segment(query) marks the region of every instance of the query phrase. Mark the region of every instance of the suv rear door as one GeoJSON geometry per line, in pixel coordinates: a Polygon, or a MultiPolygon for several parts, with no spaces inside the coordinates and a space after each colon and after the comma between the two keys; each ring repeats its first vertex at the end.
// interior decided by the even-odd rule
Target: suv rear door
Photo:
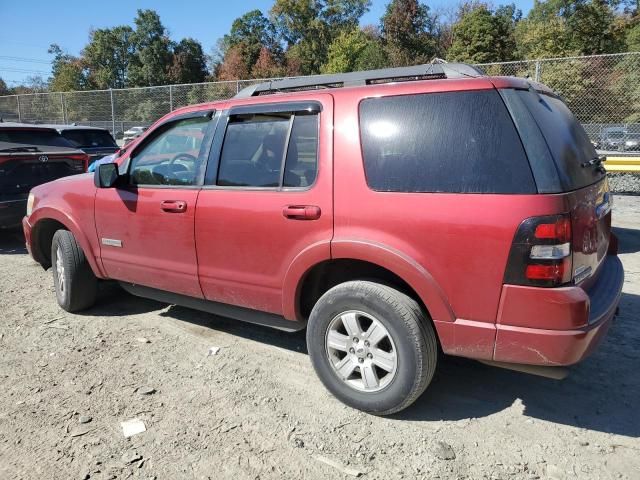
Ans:
{"type": "Polygon", "coordinates": [[[270,102],[232,107],[224,112],[218,125],[208,165],[205,184],[199,196],[195,222],[195,231],[200,281],[206,299],[283,315],[283,284],[287,271],[296,257],[311,247],[324,251],[321,256],[330,258],[330,242],[333,232],[332,159],[333,98],[327,94],[319,94],[311,101],[270,102]]]}
{"type": "Polygon", "coordinates": [[[127,182],[115,188],[97,188],[95,207],[96,228],[101,247],[102,263],[109,277],[118,280],[195,297],[202,297],[197,275],[197,265],[194,238],[194,221],[196,201],[203,181],[205,164],[213,131],[211,112],[197,112],[176,117],[158,126],[136,146],[120,168],[127,168],[127,174],[121,178],[127,182]]]}
{"type": "Polygon", "coordinates": [[[576,284],[586,281],[583,286],[587,287],[596,277],[596,272],[607,254],[611,227],[611,198],[604,169],[592,144],[583,128],[561,99],[549,92],[537,91],[532,87],[527,90],[519,89],[503,89],[501,93],[511,111],[527,152],[539,193],[563,194],[571,217],[573,262],[572,277],[576,284]]]}

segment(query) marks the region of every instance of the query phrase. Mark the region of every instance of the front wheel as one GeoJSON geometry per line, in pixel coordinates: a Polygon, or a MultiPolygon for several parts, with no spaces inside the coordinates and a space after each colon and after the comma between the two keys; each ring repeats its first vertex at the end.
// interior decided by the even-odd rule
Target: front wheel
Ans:
{"type": "Polygon", "coordinates": [[[341,284],[331,289],[322,296],[313,309],[307,326],[307,346],[314,369],[323,383],[331,393],[344,403],[360,410],[377,415],[386,415],[398,412],[412,404],[424,391],[433,377],[437,361],[437,340],[431,322],[415,300],[391,287],[367,281],[353,281],[341,284]]]}
{"type": "Polygon", "coordinates": [[[84,253],[72,233],[66,230],[58,230],[53,237],[51,253],[53,276],[57,301],[61,308],[69,312],[76,312],[91,307],[95,302],[97,294],[97,279],[88,262],[84,253]]]}

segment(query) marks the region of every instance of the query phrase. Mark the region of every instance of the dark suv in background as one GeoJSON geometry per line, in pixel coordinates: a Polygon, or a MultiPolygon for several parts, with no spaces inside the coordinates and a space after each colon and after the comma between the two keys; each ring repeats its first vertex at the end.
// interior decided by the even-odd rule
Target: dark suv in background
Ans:
{"type": "Polygon", "coordinates": [[[66,139],[72,146],[81,150],[89,155],[89,164],[106,156],[116,153],[119,149],[118,145],[111,134],[108,129],[74,125],[50,125],[50,127],[58,131],[62,137],[66,139]]]}
{"type": "Polygon", "coordinates": [[[35,125],[0,122],[0,228],[18,226],[27,209],[27,200],[29,192],[35,186],[66,176],[85,172],[88,164],[88,157],[86,153],[74,147],[54,129],[35,125]]]}

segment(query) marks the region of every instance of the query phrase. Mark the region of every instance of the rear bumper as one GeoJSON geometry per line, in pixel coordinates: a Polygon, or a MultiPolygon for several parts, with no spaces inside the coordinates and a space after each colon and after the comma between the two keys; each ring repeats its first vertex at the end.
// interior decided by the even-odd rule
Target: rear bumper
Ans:
{"type": "Polygon", "coordinates": [[[579,362],[592,352],[606,333],[616,312],[620,298],[624,279],[623,267],[618,257],[610,254],[604,261],[597,280],[586,293],[581,287],[570,287],[554,289],[545,289],[529,287],[504,286],[498,316],[493,360],[503,362],[542,365],[569,365],[579,362]]]}
{"type": "Polygon", "coordinates": [[[12,227],[20,225],[22,217],[26,214],[27,198],[22,199],[0,201],[0,227],[12,227]]]}

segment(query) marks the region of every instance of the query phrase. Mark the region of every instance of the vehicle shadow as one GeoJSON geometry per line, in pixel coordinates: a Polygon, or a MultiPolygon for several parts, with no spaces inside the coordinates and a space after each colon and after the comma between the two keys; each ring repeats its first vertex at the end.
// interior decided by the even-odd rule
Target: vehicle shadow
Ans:
{"type": "Polygon", "coordinates": [[[24,237],[21,230],[16,228],[16,229],[0,230],[0,255],[7,255],[26,254],[27,252],[24,237]]]}
{"type": "Polygon", "coordinates": [[[167,305],[156,301],[135,296],[130,294],[120,287],[117,282],[108,281],[104,281],[99,284],[98,294],[95,305],[91,308],[82,312],[81,315],[90,316],[98,316],[107,317],[132,315],[146,313],[165,308],[167,305]]]}
{"type": "Polygon", "coordinates": [[[636,229],[619,227],[613,227],[612,230],[619,240],[619,246],[618,253],[622,254],[631,253],[635,253],[640,251],[640,230],[636,229]]]}
{"type": "MultiPolygon", "coordinates": [[[[398,420],[429,421],[477,419],[498,413],[509,408],[520,408],[524,416],[531,419],[551,422],[632,437],[640,437],[640,418],[637,414],[636,402],[640,395],[640,378],[636,372],[640,364],[640,326],[632,312],[640,312],[640,295],[622,294],[621,313],[614,323],[603,343],[593,356],[571,369],[568,378],[558,381],[488,366],[472,360],[453,357],[442,357],[435,377],[428,389],[414,405],[390,418],[398,420]]],[[[173,306],[159,315],[296,352],[307,353],[304,331],[289,333],[196,311],[178,306],[173,306]]]]}
{"type": "Polygon", "coordinates": [[[460,358],[448,357],[441,364],[431,385],[422,397],[413,406],[393,418],[427,421],[473,419],[493,414],[508,408],[521,408],[523,415],[530,418],[632,437],[640,437],[640,418],[637,414],[637,400],[640,396],[640,377],[637,372],[640,365],[640,326],[633,312],[640,312],[640,295],[623,294],[620,305],[621,311],[598,350],[584,362],[570,368],[570,374],[566,379],[559,381],[510,371],[460,358]]]}
{"type": "Polygon", "coordinates": [[[287,332],[264,326],[236,320],[190,309],[184,307],[173,305],[167,310],[161,313],[161,316],[187,322],[196,325],[226,333],[235,336],[271,345],[288,350],[308,354],[307,350],[305,336],[305,330],[294,332],[287,332]]]}

